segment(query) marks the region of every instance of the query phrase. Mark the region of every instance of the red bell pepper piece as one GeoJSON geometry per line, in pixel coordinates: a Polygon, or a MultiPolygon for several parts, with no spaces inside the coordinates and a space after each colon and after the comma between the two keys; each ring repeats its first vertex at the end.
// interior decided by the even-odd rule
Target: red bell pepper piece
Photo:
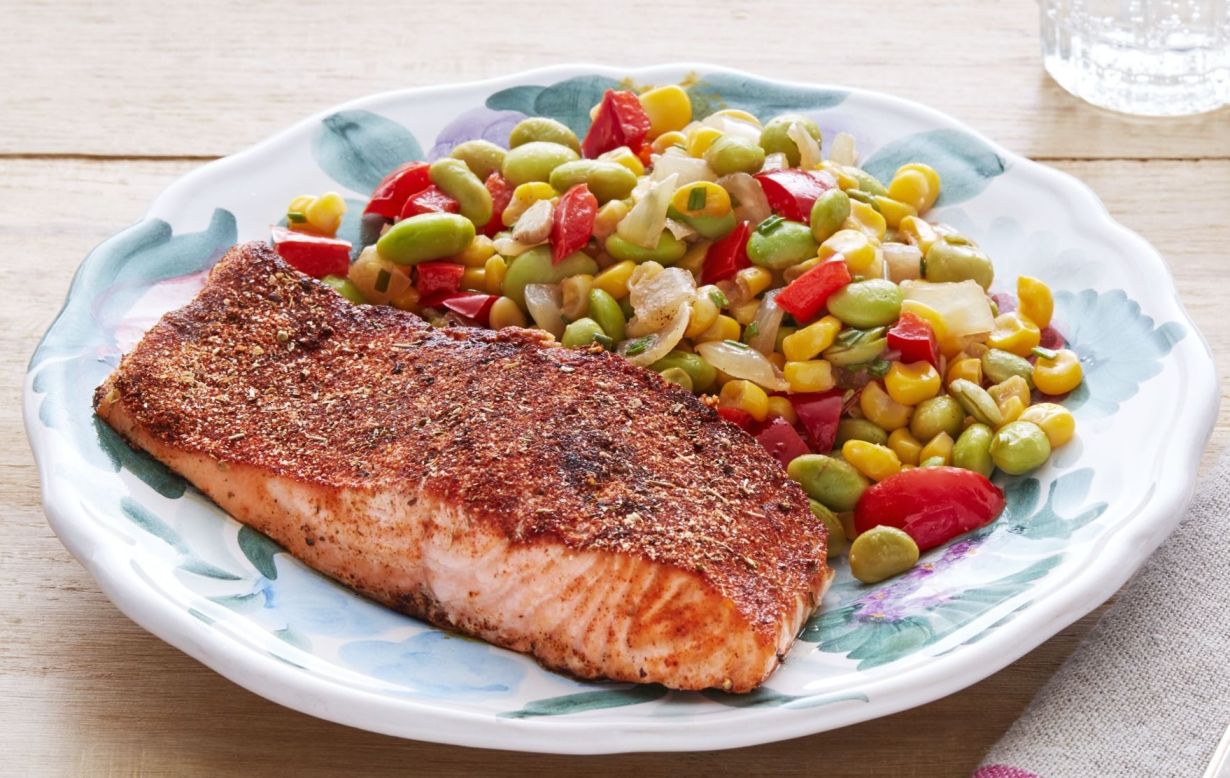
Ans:
{"type": "Polygon", "coordinates": [[[492,198],[493,206],[492,217],[482,230],[489,238],[506,228],[502,221],[502,216],[512,198],[514,187],[501,176],[499,172],[492,172],[485,181],[485,185],[492,198]]]}
{"type": "Polygon", "coordinates": [[[904,531],[914,539],[921,551],[935,547],[959,535],[988,524],[1000,514],[1006,504],[1003,492],[980,473],[955,467],[931,467],[908,470],[891,476],[865,490],[855,509],[854,521],[857,532],[862,533],[878,525],[892,526],[904,531]]]}
{"type": "Polygon", "coordinates": [[[386,176],[377,186],[364,210],[364,214],[375,213],[390,219],[398,217],[408,198],[432,184],[428,172],[430,165],[425,162],[411,162],[400,166],[386,176]]]}
{"type": "Polygon", "coordinates": [[[936,337],[930,323],[913,313],[907,312],[901,314],[898,322],[887,333],[888,348],[900,352],[900,361],[906,364],[923,361],[928,362],[939,370],[939,349],[936,337]]]}
{"type": "Polygon", "coordinates": [[[794,427],[789,422],[782,418],[774,418],[767,427],[756,436],[757,440],[784,468],[796,457],[810,453],[810,449],[794,427]]]}
{"type": "Polygon", "coordinates": [[[577,184],[562,195],[554,211],[550,240],[552,251],[552,263],[556,264],[585,246],[591,237],[595,220],[598,210],[598,202],[586,184],[577,184]]]}
{"type": "Polygon", "coordinates": [[[843,411],[843,392],[839,390],[831,390],[823,393],[810,393],[790,395],[789,399],[801,425],[807,436],[812,450],[818,453],[827,453],[832,450],[836,437],[838,425],[843,411]]]}
{"type": "Polygon", "coordinates": [[[835,255],[830,259],[822,262],[795,279],[782,289],[775,299],[776,304],[792,316],[801,324],[807,323],[816,317],[824,307],[829,297],[850,282],[852,278],[842,255],[835,255]]]}
{"type": "Polygon", "coordinates": [[[402,220],[422,213],[437,212],[459,213],[459,203],[434,185],[430,185],[422,190],[410,196],[406,201],[399,215],[402,220]]]}
{"type": "Polygon", "coordinates": [[[711,244],[707,251],[706,257],[702,267],[702,285],[713,284],[733,276],[739,270],[751,266],[746,249],[751,230],[749,222],[741,221],[732,232],[711,244]]]}
{"type": "Polygon", "coordinates": [[[349,270],[350,242],[334,238],[294,231],[276,225],[272,229],[272,240],[279,255],[294,268],[314,278],[321,278],[328,275],[336,275],[345,276],[349,270]]]}
{"type": "Polygon", "coordinates": [[[495,295],[476,293],[461,293],[448,296],[440,304],[447,309],[474,320],[483,326],[487,326],[489,322],[489,314],[492,307],[499,298],[495,295]]]}
{"type": "Polygon", "coordinates": [[[831,187],[828,183],[809,173],[798,169],[787,168],[757,174],[754,176],[761,185],[771,209],[787,219],[806,223],[809,221],[812,207],[816,199],[831,187]]]}
{"type": "Polygon", "coordinates": [[[745,431],[749,431],[753,428],[754,420],[752,416],[747,412],[737,408],[723,406],[719,406],[716,410],[720,417],[740,427],[745,431]]]}
{"type": "Polygon", "coordinates": [[[421,300],[458,292],[465,269],[462,265],[447,261],[421,262],[414,267],[416,278],[415,287],[419,292],[421,300]]]}
{"type": "Polygon", "coordinates": [[[619,91],[607,89],[590,128],[581,144],[584,158],[597,158],[600,154],[625,145],[634,150],[639,149],[650,129],[650,120],[636,95],[629,91],[619,91]]]}

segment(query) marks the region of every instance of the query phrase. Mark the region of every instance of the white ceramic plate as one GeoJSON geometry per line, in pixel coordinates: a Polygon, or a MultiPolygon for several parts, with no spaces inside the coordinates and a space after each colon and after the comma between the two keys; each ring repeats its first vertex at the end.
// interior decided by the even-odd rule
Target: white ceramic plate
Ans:
{"type": "Polygon", "coordinates": [[[713,749],[764,743],[851,724],[934,700],[991,675],[1108,598],[1174,527],[1188,498],[1218,402],[1215,374],[1208,348],[1184,312],[1160,255],[1142,239],[1111,220],[1090,189],[1061,173],[1017,157],[943,114],[879,93],[767,81],[707,65],[620,71],[594,66],[557,67],[480,83],[409,90],[368,97],[305,120],[252,149],[205,166],[177,182],[155,201],[145,219],[101,244],[83,263],[61,313],[32,359],[24,394],[27,429],[39,464],[46,509],[53,528],[120,609],[147,629],[245,687],[294,709],[354,726],[404,737],[475,746],[565,753],[713,749]],[[185,302],[201,285],[203,272],[235,241],[264,238],[293,195],[338,188],[354,201],[342,233],[356,238],[362,202],[383,173],[405,159],[442,154],[459,141],[479,136],[505,143],[510,126],[527,114],[555,115],[582,132],[603,89],[625,80],[638,85],[686,81],[699,114],[721,107],[742,107],[765,119],[787,110],[810,114],[830,139],[840,129],[854,134],[868,170],[886,179],[903,161],[926,160],[943,175],[944,194],[932,216],[960,227],[991,254],[1006,292],[1019,272],[1041,277],[1057,289],[1057,325],[1085,360],[1085,386],[1066,401],[1078,418],[1079,437],[1033,477],[1003,480],[1010,506],[995,524],[927,554],[915,571],[877,586],[859,586],[844,569],[780,672],[753,695],[674,693],[655,687],[580,682],[543,669],[523,656],[458,637],[382,608],[321,577],[232,520],[178,477],[127,446],[91,416],[91,392],[159,315],[185,302]]]}

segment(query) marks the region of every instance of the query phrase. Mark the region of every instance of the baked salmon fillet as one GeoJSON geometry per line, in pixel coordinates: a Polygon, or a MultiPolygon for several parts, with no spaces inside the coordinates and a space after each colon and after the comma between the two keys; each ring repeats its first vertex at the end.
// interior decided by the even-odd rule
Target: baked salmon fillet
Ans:
{"type": "Polygon", "coordinates": [[[752,690],[777,669],[828,583],[825,528],[811,513],[804,493],[758,443],[679,387],[608,352],[560,349],[542,332],[519,329],[434,328],[413,314],[385,307],[358,306],[289,267],[264,243],[235,246],[214,268],[196,299],[158,322],[95,393],[95,411],[126,439],[180,473],[237,520],[273,538],[303,562],[392,608],[532,656],[544,665],[583,677],[663,684],[674,689],[752,690]]]}

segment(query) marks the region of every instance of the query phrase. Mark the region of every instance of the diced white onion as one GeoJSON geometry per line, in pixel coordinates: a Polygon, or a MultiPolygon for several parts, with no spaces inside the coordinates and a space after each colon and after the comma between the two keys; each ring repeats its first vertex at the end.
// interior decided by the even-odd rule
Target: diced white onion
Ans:
{"type": "Polygon", "coordinates": [[[699,181],[714,181],[717,177],[713,170],[703,158],[696,158],[687,155],[680,150],[672,148],[662,155],[651,155],[651,161],[653,169],[648,178],[654,182],[662,181],[672,175],[677,175],[676,187],[680,187],[699,181]]]}
{"type": "Polygon", "coordinates": [[[539,243],[523,243],[510,236],[504,236],[493,240],[493,246],[497,252],[504,257],[511,258],[518,256],[541,244],[539,243]]]}
{"type": "Polygon", "coordinates": [[[696,289],[694,276],[685,269],[671,267],[646,278],[630,279],[629,298],[635,314],[627,328],[629,335],[640,335],[661,330],[670,323],[675,312],[680,304],[689,304],[695,299],[696,289]]]}
{"type": "Polygon", "coordinates": [[[719,178],[716,183],[727,191],[738,204],[733,208],[737,219],[757,225],[771,214],[771,209],[760,183],[748,173],[738,172],[719,178]]]}
{"type": "Polygon", "coordinates": [[[775,300],[779,290],[774,290],[765,294],[758,308],[756,317],[753,322],[755,335],[748,339],[748,346],[767,356],[774,352],[779,329],[784,317],[784,311],[776,305],[775,300]]]}
{"type": "Polygon", "coordinates": [[[777,391],[786,391],[789,387],[781,373],[762,353],[744,345],[719,341],[702,343],[696,346],[696,352],[715,368],[734,378],[748,380],[766,389],[777,391]]]}
{"type": "Polygon", "coordinates": [[[711,114],[700,122],[705,126],[716,129],[725,134],[746,139],[759,144],[762,129],[755,125],[728,115],[711,114]]]}
{"type": "Polygon", "coordinates": [[[523,244],[536,245],[545,242],[549,237],[553,221],[554,207],[550,200],[544,199],[535,202],[518,218],[513,227],[512,232],[513,239],[523,244]]]}
{"type": "Polygon", "coordinates": [[[921,266],[922,252],[915,246],[907,244],[888,242],[883,244],[881,248],[888,279],[899,284],[904,281],[919,279],[921,275],[921,266]]]}
{"type": "Polygon", "coordinates": [[[988,298],[984,290],[974,281],[935,283],[917,280],[908,280],[900,284],[905,299],[918,301],[936,310],[942,317],[950,335],[956,337],[985,334],[992,330],[994,322],[988,298]]]}
{"type": "Polygon", "coordinates": [[[562,337],[565,326],[562,316],[562,293],[558,285],[538,284],[529,284],[523,289],[527,308],[536,325],[540,328],[551,333],[557,338],[562,337]]]}
{"type": "Polygon", "coordinates": [[[806,129],[801,122],[791,122],[786,135],[794,141],[800,153],[800,166],[807,171],[813,169],[822,162],[821,150],[817,141],[806,129]]]}
{"type": "Polygon", "coordinates": [[[789,162],[785,153],[781,152],[775,152],[766,156],[760,172],[767,172],[784,169],[789,167],[789,162]]]}
{"type": "Polygon", "coordinates": [[[687,225],[673,219],[667,218],[665,222],[665,227],[677,240],[684,240],[697,234],[695,230],[687,225]]]}
{"type": "Polygon", "coordinates": [[[658,332],[621,341],[616,351],[634,364],[641,366],[648,366],[664,357],[682,340],[689,321],[690,307],[685,301],[676,308],[666,326],[658,332]],[[633,349],[637,353],[628,353],[633,349]]]}
{"type": "Polygon", "coordinates": [[[829,156],[830,160],[839,165],[856,165],[858,158],[854,137],[850,133],[840,132],[833,138],[829,156]]]}
{"type": "Polygon", "coordinates": [[[656,248],[665,225],[666,215],[672,195],[677,187],[678,174],[672,174],[665,179],[654,184],[644,196],[619,223],[616,232],[621,238],[641,247],[651,249],[656,248]]]}

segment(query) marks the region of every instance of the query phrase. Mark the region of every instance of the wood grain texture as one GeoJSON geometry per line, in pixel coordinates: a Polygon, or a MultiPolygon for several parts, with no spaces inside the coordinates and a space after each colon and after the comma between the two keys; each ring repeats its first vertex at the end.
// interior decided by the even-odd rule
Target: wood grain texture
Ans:
{"type": "MultiPolygon", "coordinates": [[[[280,708],[237,687],[135,626],[116,610],[47,528],[20,417],[20,389],[28,355],[58,309],[75,267],[92,246],[137,219],[157,192],[204,159],[237,150],[317,109],[380,89],[474,78],[568,60],[647,63],[686,59],[717,61],[770,76],[848,83],[909,96],[956,115],[1017,151],[1049,160],[1093,186],[1116,218],[1143,235],[1166,253],[1185,303],[1211,345],[1225,387],[1230,355],[1230,317],[1224,316],[1230,227],[1220,215],[1230,196],[1230,113],[1164,124],[1129,120],[1083,106],[1046,80],[1038,64],[1034,4],[880,2],[828,6],[777,3],[615,4],[477,3],[356,10],[311,2],[256,4],[40,3],[0,1],[0,203],[0,288],[5,294],[0,310],[0,587],[0,773],[50,775],[386,774],[539,775],[546,773],[799,775],[964,776],[1075,646],[1093,620],[1086,617],[1010,667],[974,687],[915,710],[829,733],[756,748],[707,754],[635,755],[580,759],[473,750],[399,740],[334,725],[280,708]],[[778,45],[790,27],[815,31],[804,47],[778,45]],[[168,155],[182,160],[116,159],[168,155]],[[657,33],[642,35],[647,18],[657,33]]],[[[1230,404],[1224,403],[1204,467],[1230,442],[1230,404]]]]}

